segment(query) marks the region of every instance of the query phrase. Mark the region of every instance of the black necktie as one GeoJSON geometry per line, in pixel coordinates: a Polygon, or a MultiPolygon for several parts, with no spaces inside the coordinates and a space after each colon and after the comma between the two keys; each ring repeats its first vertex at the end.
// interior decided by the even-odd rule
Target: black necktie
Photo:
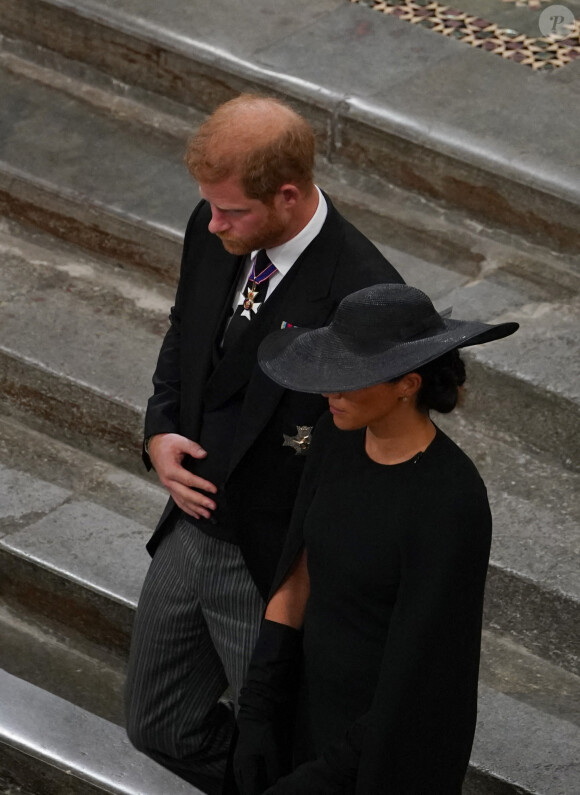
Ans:
{"type": "Polygon", "coordinates": [[[278,271],[268,258],[265,249],[260,249],[253,262],[248,280],[243,292],[239,295],[238,304],[226,329],[221,350],[225,353],[243,333],[256,316],[266,298],[270,277],[278,271]]]}

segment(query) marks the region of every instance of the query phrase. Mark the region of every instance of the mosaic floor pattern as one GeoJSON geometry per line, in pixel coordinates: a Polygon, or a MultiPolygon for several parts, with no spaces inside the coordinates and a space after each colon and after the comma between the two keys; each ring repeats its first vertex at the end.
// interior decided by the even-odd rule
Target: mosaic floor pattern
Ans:
{"type": "MultiPolygon", "coordinates": [[[[537,24],[538,37],[491,21],[473,13],[426,0],[350,0],[350,2],[367,6],[374,10],[396,16],[402,20],[425,27],[440,34],[455,38],[465,43],[539,71],[548,71],[563,67],[580,57],[580,21],[577,14],[571,28],[563,35],[542,36],[537,24]]],[[[542,8],[549,7],[550,3],[543,0],[501,0],[523,9],[521,13],[535,12],[536,17],[542,8]]],[[[525,27],[530,28],[527,18],[525,27]]],[[[464,5],[473,5],[465,1],[464,5]]],[[[485,4],[479,3],[480,8],[485,4]]]]}

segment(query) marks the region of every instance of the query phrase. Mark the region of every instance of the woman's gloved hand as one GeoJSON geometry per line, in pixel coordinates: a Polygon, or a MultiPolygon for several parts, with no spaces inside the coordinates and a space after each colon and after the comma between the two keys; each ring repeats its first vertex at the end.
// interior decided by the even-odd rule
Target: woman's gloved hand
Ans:
{"type": "Polygon", "coordinates": [[[234,755],[233,767],[236,781],[242,795],[259,795],[291,769],[294,708],[299,677],[302,645],[302,633],[292,627],[265,619],[263,623],[258,641],[249,666],[245,684],[240,693],[238,720],[239,736],[234,755]]]}

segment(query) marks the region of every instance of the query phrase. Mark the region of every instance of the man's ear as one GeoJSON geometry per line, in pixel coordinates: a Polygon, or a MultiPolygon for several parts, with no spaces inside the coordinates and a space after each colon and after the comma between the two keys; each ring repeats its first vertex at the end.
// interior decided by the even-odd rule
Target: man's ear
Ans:
{"type": "Polygon", "coordinates": [[[292,207],[301,199],[301,191],[297,186],[291,183],[286,183],[280,187],[278,194],[286,207],[292,207]]]}

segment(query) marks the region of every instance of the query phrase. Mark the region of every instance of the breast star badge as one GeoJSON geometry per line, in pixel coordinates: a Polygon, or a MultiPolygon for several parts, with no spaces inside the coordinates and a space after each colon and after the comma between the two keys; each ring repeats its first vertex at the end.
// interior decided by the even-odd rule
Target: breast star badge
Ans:
{"type": "Polygon", "coordinates": [[[297,433],[293,437],[283,433],[284,441],[282,446],[288,446],[294,449],[296,455],[305,455],[311,443],[311,438],[312,426],[297,426],[297,433]]]}

